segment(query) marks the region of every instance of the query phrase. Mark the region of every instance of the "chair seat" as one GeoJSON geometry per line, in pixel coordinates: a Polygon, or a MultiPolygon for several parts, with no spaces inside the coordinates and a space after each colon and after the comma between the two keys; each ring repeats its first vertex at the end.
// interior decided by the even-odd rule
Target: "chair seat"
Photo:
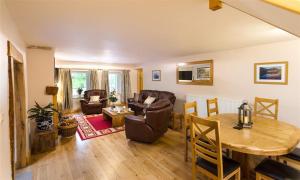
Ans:
{"type": "Polygon", "coordinates": [[[298,148],[296,148],[296,149],[291,152],[291,153],[285,155],[283,156],[297,161],[300,161],[300,149],[298,148]]]}
{"type": "Polygon", "coordinates": [[[278,162],[270,159],[264,159],[255,169],[255,171],[260,173],[271,178],[278,180],[286,180],[288,179],[293,180],[299,180],[300,178],[300,171],[291,167],[278,162]]]}
{"type": "MultiPolygon", "coordinates": [[[[237,162],[233,160],[226,157],[223,157],[223,176],[225,177],[227,176],[241,166],[240,165],[238,162],[237,162]]],[[[204,159],[200,158],[198,158],[196,164],[202,168],[205,169],[210,172],[216,176],[218,176],[218,174],[217,165],[210,162],[204,159]]]]}

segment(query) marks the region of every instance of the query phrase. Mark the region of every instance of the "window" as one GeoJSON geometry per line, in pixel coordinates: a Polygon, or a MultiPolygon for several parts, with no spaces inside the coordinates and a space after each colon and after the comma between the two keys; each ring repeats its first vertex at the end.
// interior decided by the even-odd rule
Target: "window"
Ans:
{"type": "Polygon", "coordinates": [[[79,95],[77,90],[79,89],[77,88],[82,88],[83,90],[84,91],[88,89],[89,83],[89,72],[87,71],[71,71],[72,83],[72,93],[73,97],[78,97],[79,95]]]}
{"type": "Polygon", "coordinates": [[[122,84],[122,72],[116,71],[113,71],[109,72],[109,90],[111,93],[114,89],[118,94],[121,94],[122,90],[121,91],[122,87],[121,88],[122,84]]]}

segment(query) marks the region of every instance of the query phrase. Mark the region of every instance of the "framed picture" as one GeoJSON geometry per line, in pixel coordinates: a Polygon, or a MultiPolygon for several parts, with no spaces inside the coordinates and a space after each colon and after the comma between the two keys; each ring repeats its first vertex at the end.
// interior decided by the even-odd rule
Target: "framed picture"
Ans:
{"type": "Polygon", "coordinates": [[[196,70],[196,76],[195,80],[209,80],[210,78],[210,66],[205,66],[201,67],[197,67],[196,70]]]}
{"type": "Polygon", "coordinates": [[[152,73],[152,81],[161,81],[161,70],[153,70],[152,73]]]}
{"type": "Polygon", "coordinates": [[[259,63],[255,63],[254,66],[254,83],[257,84],[276,84],[287,85],[288,83],[288,62],[286,61],[282,61],[284,62],[273,62],[259,63]]]}
{"type": "Polygon", "coordinates": [[[213,64],[213,60],[203,60],[201,61],[195,61],[183,63],[179,63],[177,66],[177,70],[176,74],[177,78],[177,84],[190,85],[207,85],[212,86],[213,84],[213,76],[214,69],[213,64]]]}

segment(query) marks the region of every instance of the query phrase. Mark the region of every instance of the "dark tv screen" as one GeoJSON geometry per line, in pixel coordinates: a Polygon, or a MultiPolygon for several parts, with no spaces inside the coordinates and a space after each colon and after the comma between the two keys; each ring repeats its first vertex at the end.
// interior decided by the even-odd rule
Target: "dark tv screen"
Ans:
{"type": "Polygon", "coordinates": [[[192,80],[192,71],[179,71],[179,80],[192,80]]]}

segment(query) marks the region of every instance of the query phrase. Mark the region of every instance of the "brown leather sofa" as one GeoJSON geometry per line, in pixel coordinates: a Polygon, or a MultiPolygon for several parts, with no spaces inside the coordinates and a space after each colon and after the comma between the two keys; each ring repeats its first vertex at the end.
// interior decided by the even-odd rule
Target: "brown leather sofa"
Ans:
{"type": "Polygon", "coordinates": [[[138,98],[129,98],[128,101],[128,107],[132,109],[135,113],[135,115],[144,115],[144,114],[143,110],[148,107],[144,103],[148,96],[155,97],[156,99],[150,106],[150,107],[154,106],[154,107],[161,103],[160,101],[166,99],[170,101],[173,106],[176,100],[176,95],[175,97],[174,93],[166,91],[148,90],[142,90],[140,93],[138,98]]]}
{"type": "Polygon", "coordinates": [[[168,129],[169,122],[171,118],[171,114],[172,112],[173,106],[169,100],[162,100],[166,102],[169,101],[168,104],[165,103],[160,106],[153,107],[149,107],[146,112],[146,118],[143,117],[145,116],[138,115],[140,116],[129,115],[125,117],[125,132],[127,139],[130,139],[136,141],[147,143],[151,143],[155,141],[161,137],[168,129]]]}
{"type": "Polygon", "coordinates": [[[106,107],[107,105],[107,95],[106,90],[100,90],[96,89],[98,90],[88,90],[84,92],[84,99],[80,100],[82,112],[87,115],[90,114],[101,114],[102,112],[102,108],[106,107]],[[93,96],[100,96],[99,101],[100,102],[94,103],[90,103],[90,97],[93,96]]]}

